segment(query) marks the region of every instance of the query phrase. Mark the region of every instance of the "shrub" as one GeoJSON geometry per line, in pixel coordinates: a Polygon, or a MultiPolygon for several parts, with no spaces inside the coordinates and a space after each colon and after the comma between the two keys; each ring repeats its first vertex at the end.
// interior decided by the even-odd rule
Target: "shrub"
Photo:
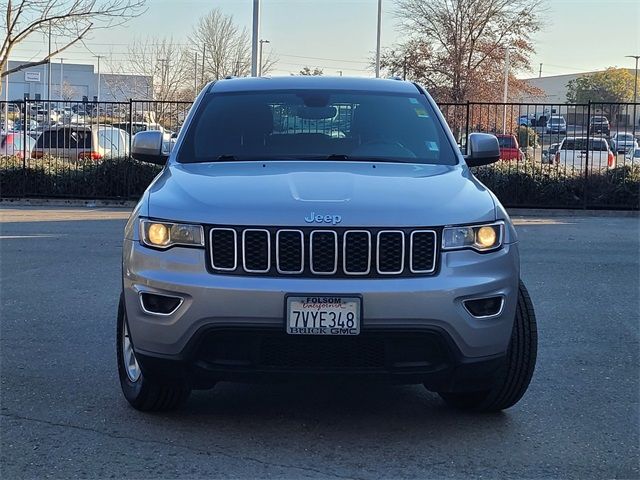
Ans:
{"type": "Polygon", "coordinates": [[[161,169],[161,167],[126,158],[117,158],[100,161],[84,160],[74,162],[53,157],[45,157],[41,159],[29,159],[25,161],[26,168],[23,168],[23,160],[13,157],[4,157],[0,162],[0,190],[2,197],[31,196],[53,197],[58,196],[85,198],[138,198],[161,169]]]}
{"type": "Polygon", "coordinates": [[[582,170],[528,161],[526,162],[499,162],[495,165],[474,169],[476,177],[496,194],[502,203],[508,206],[583,208],[585,205],[589,207],[610,207],[636,209],[640,209],[640,166],[627,166],[609,170],[599,173],[591,173],[586,179],[582,170]]]}
{"type": "MultiPolygon", "coordinates": [[[[475,176],[494,192],[506,206],[583,208],[583,206],[640,209],[640,165],[627,166],[591,174],[585,179],[583,171],[556,165],[542,164],[530,161],[522,162],[501,161],[496,164],[474,169],[475,176]]],[[[73,162],[53,157],[26,160],[23,169],[23,161],[15,157],[0,157],[0,196],[5,197],[40,196],[45,197],[110,198],[137,199],[160,171],[161,167],[124,158],[110,159],[98,162],[87,160],[73,162]]]]}
{"type": "Polygon", "coordinates": [[[516,134],[520,147],[524,149],[528,147],[533,147],[538,144],[538,140],[536,131],[532,128],[525,126],[519,126],[516,134]]]}

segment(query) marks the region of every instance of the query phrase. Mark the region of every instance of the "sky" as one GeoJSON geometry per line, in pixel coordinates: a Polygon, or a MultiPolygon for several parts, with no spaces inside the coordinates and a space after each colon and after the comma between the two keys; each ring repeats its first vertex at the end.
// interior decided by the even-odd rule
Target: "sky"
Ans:
{"type": "MultiPolygon", "coordinates": [[[[368,63],[375,49],[377,0],[261,0],[262,9],[260,38],[271,41],[265,48],[265,55],[270,49],[278,60],[273,75],[295,73],[305,66],[323,68],[325,75],[337,75],[340,70],[345,75],[373,75],[368,63]]],[[[634,68],[634,61],[624,56],[640,54],[640,0],[547,0],[547,10],[542,13],[543,29],[534,36],[536,52],[531,58],[532,72],[517,72],[521,78],[537,76],[540,62],[544,76],[593,71],[612,66],[634,68]]],[[[176,42],[183,43],[199,18],[215,7],[233,16],[238,25],[251,30],[252,0],[147,0],[147,11],[124,26],[94,31],[86,42],[61,54],[66,63],[96,63],[95,55],[107,56],[116,62],[126,59],[127,45],[137,38],[172,36],[176,42]]],[[[392,46],[402,38],[394,12],[395,0],[383,0],[382,41],[383,48],[392,46]]],[[[46,43],[42,37],[34,36],[13,51],[12,60],[40,59],[47,49],[46,43]]],[[[102,71],[109,71],[110,62],[103,60],[102,71]]]]}

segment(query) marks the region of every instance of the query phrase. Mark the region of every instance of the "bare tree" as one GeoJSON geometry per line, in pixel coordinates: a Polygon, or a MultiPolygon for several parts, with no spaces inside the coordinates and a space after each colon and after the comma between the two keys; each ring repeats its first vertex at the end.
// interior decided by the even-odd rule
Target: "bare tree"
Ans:
{"type": "Polygon", "coordinates": [[[457,103],[469,100],[495,100],[501,97],[507,47],[510,53],[510,85],[514,93],[526,89],[526,85],[516,79],[513,73],[530,69],[530,55],[534,52],[532,37],[541,27],[540,14],[544,8],[544,0],[398,0],[396,14],[401,21],[401,28],[408,33],[406,40],[392,49],[384,52],[381,64],[391,75],[402,75],[425,84],[434,92],[440,101],[457,103]]]}
{"type": "Polygon", "coordinates": [[[69,83],[69,82],[65,80],[60,88],[60,97],[65,101],[72,101],[77,94],[77,89],[69,83]]]}
{"type": "Polygon", "coordinates": [[[324,70],[319,67],[315,67],[312,71],[310,67],[306,66],[304,68],[300,70],[299,75],[306,76],[321,76],[323,75],[323,71],[324,70]]]}
{"type": "MultiPolygon", "coordinates": [[[[198,64],[192,63],[193,78],[199,79],[198,83],[200,87],[206,82],[230,76],[248,76],[251,69],[251,51],[249,34],[245,29],[241,29],[235,24],[232,16],[224,14],[221,10],[215,8],[198,21],[190,38],[190,53],[192,60],[198,54],[198,64]]],[[[267,75],[277,61],[270,53],[262,60],[262,73],[267,75]]]]}
{"type": "Polygon", "coordinates": [[[93,29],[111,27],[124,23],[141,12],[146,0],[23,0],[15,1],[9,0],[0,4],[0,9],[5,10],[4,18],[6,22],[5,28],[6,34],[0,50],[0,76],[2,77],[30,67],[48,63],[52,57],[60,53],[85,38],[88,32],[93,29]],[[7,71],[7,63],[13,49],[32,35],[48,32],[49,28],[56,39],[57,43],[56,49],[39,60],[25,63],[7,71]]]}
{"type": "Polygon", "coordinates": [[[147,37],[143,39],[136,39],[128,47],[128,62],[113,62],[111,66],[112,74],[104,76],[105,86],[114,98],[132,98],[145,101],[135,104],[145,112],[134,112],[146,121],[158,122],[166,126],[175,124],[173,113],[176,109],[176,101],[188,99],[192,99],[193,86],[189,76],[188,61],[188,51],[170,37],[147,37]]]}

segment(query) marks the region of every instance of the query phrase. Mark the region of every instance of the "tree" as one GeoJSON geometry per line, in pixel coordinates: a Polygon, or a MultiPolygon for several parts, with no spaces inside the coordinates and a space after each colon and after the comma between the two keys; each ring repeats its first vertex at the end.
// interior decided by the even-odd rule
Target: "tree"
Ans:
{"type": "MultiPolygon", "coordinates": [[[[190,87],[188,68],[188,52],[170,37],[147,37],[143,39],[136,39],[128,47],[128,61],[126,67],[127,73],[152,78],[150,92],[148,82],[142,82],[139,86],[139,91],[133,93],[134,97],[142,98],[159,101],[172,101],[180,99],[182,91],[190,87]]],[[[131,88],[129,82],[126,87],[131,88]]],[[[128,81],[125,77],[119,77],[128,81]]]]}
{"type": "Polygon", "coordinates": [[[67,81],[65,80],[63,83],[59,93],[61,98],[65,101],[70,101],[74,99],[75,96],[76,98],[77,93],[77,89],[73,86],[67,81]]]}
{"type": "Polygon", "coordinates": [[[300,70],[299,74],[303,76],[322,76],[323,74],[323,69],[316,67],[312,70],[307,66],[306,66],[301,70],[300,70]]]}
{"type": "Polygon", "coordinates": [[[526,83],[516,79],[514,73],[530,68],[530,56],[534,51],[531,38],[540,28],[541,23],[539,18],[544,0],[397,0],[396,16],[400,19],[400,28],[408,33],[405,40],[391,49],[382,53],[381,65],[390,75],[401,76],[425,84],[441,102],[488,101],[501,99],[503,87],[506,52],[508,47],[510,54],[510,90],[513,94],[528,90],[526,83]]]}
{"type": "Polygon", "coordinates": [[[6,34],[0,50],[0,78],[30,67],[48,63],[52,57],[62,52],[85,38],[89,31],[119,25],[140,14],[146,0],[22,0],[15,2],[8,0],[1,8],[5,10],[6,34]],[[7,71],[8,59],[15,47],[33,35],[46,33],[50,31],[56,40],[56,49],[39,60],[28,62],[7,71]]]}
{"type": "Polygon", "coordinates": [[[567,102],[572,103],[603,102],[630,102],[633,100],[634,82],[634,77],[628,69],[610,67],[604,71],[580,76],[567,84],[567,102]]]}
{"type": "MultiPolygon", "coordinates": [[[[190,37],[190,58],[194,59],[197,52],[199,58],[197,68],[195,63],[191,63],[192,67],[191,77],[200,78],[200,86],[209,81],[223,78],[227,76],[246,76],[250,74],[251,68],[251,50],[249,34],[246,29],[241,29],[235,24],[232,16],[224,14],[221,10],[214,8],[204,17],[200,19],[190,37]]],[[[273,67],[276,60],[270,55],[263,59],[262,74],[268,73],[273,67]]]]}

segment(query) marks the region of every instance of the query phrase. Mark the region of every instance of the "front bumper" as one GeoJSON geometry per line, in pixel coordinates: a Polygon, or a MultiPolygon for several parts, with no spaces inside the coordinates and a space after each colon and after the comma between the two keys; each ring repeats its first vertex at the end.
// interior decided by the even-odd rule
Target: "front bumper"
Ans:
{"type": "Polygon", "coordinates": [[[439,274],[426,277],[368,279],[364,278],[307,278],[216,275],[206,271],[204,249],[176,247],[166,251],[158,251],[141,246],[138,241],[124,240],[123,280],[124,296],[130,331],[137,354],[168,359],[185,359],[191,342],[209,328],[229,328],[233,329],[266,328],[284,333],[285,295],[318,293],[339,295],[360,294],[363,300],[362,335],[384,330],[384,332],[438,330],[456,352],[456,362],[504,355],[508,345],[515,315],[519,274],[518,244],[507,244],[499,251],[483,254],[467,250],[441,253],[439,274]],[[144,311],[139,300],[141,291],[182,297],[183,301],[173,314],[165,316],[153,315],[144,311]],[[470,315],[461,303],[464,299],[501,295],[505,300],[501,314],[480,320],[470,315]]]}

